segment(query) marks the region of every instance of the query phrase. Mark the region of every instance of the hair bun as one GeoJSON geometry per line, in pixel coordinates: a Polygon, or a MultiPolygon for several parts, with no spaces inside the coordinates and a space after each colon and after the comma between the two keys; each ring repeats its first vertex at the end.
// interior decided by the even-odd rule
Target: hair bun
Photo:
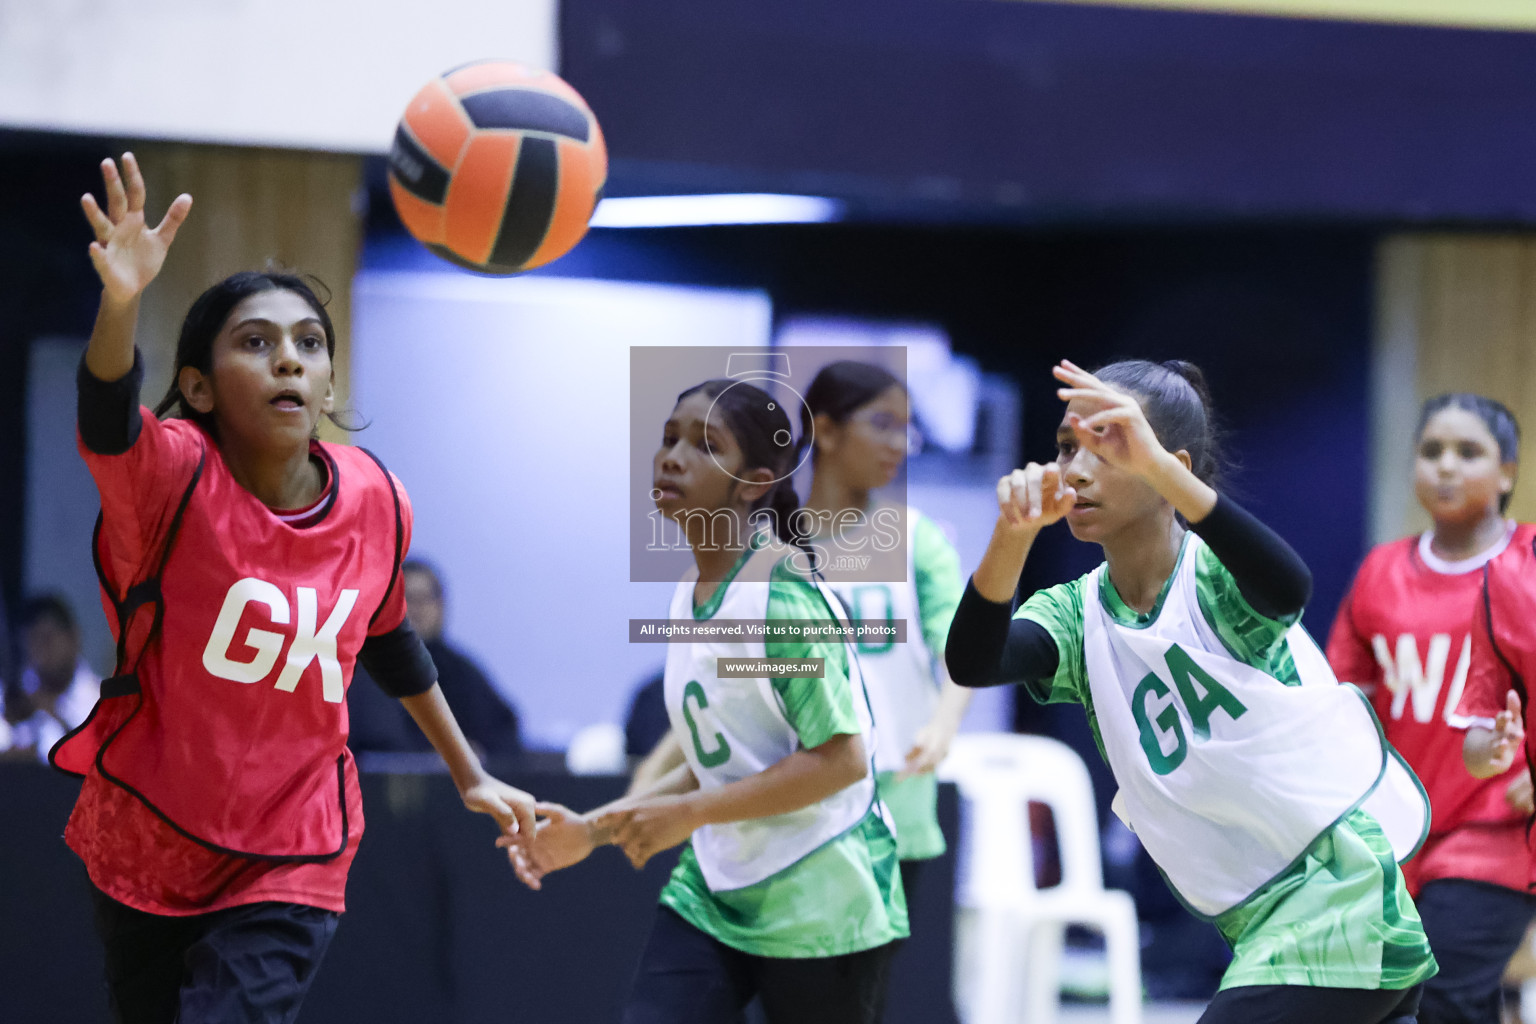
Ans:
{"type": "Polygon", "coordinates": [[[1177,359],[1161,361],[1160,366],[1185,380],[1196,392],[1207,415],[1212,413],[1212,401],[1208,385],[1203,371],[1193,362],[1177,359]]]}

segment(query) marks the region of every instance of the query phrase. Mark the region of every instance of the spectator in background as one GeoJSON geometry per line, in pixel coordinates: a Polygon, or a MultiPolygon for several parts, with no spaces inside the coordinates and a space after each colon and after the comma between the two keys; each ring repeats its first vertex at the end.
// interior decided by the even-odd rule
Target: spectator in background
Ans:
{"type": "Polygon", "coordinates": [[[8,760],[35,760],[46,762],[49,750],[63,735],[80,724],[89,715],[100,694],[100,679],[81,656],[79,627],[67,602],[57,595],[47,594],[31,598],[23,606],[19,620],[22,645],[22,664],[15,680],[8,682],[0,693],[0,713],[10,730],[10,742],[3,755],[8,760]]]}
{"type": "MultiPolygon", "coordinates": [[[[437,669],[438,682],[468,740],[483,756],[514,757],[522,752],[518,715],[475,662],[444,639],[445,602],[443,586],[438,572],[425,561],[411,559],[402,564],[408,617],[413,628],[423,641],[437,669]]],[[[399,702],[385,698],[375,685],[358,686],[356,677],[348,695],[351,726],[349,745],[354,752],[426,752],[431,750],[424,736],[415,728],[399,702]]],[[[360,665],[355,676],[365,675],[360,665]]]]}

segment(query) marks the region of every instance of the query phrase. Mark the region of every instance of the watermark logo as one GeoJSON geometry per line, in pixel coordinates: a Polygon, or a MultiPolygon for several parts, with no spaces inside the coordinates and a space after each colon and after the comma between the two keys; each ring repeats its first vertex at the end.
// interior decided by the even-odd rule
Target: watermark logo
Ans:
{"type": "MultiPolygon", "coordinates": [[[[694,562],[695,551],[740,550],[767,534],[793,547],[788,557],[797,573],[820,573],[830,581],[900,582],[906,580],[908,538],[904,455],[891,460],[879,437],[891,425],[882,423],[855,440],[870,445],[877,468],[860,472],[870,501],[864,508],[812,509],[798,504],[810,494],[815,472],[816,418],[805,397],[815,376],[829,364],[846,360],[877,364],[905,384],[904,347],[796,346],[791,348],[637,347],[631,349],[631,422],[630,577],[632,581],[675,582],[694,562]],[[711,387],[699,450],[708,458],[690,462],[688,494],[667,494],[662,461],[680,457],[661,455],[664,430],[683,396],[707,381],[720,382],[711,387]],[[758,499],[758,508],[731,499],[730,483],[761,488],[766,481],[772,498],[758,499]],[[767,467],[746,465],[744,449],[755,451],[767,467]],[[764,432],[746,443],[734,434],[750,429],[764,432]],[[785,488],[793,488],[794,500],[786,500],[785,488]]],[[[905,445],[909,419],[901,414],[899,427],[905,445]]],[[[828,490],[832,493],[847,493],[846,483],[828,490]]]]}

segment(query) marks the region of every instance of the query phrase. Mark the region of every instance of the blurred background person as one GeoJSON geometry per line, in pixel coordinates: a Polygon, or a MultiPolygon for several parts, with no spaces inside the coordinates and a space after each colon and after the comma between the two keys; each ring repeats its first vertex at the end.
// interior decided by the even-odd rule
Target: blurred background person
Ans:
{"type": "Polygon", "coordinates": [[[1513,567],[1536,538],[1536,527],[1506,517],[1518,473],[1519,426],[1505,405],[1476,393],[1445,393],[1423,403],[1415,436],[1415,496],[1431,520],[1430,529],[1372,548],[1333,624],[1326,653],[1340,679],[1356,683],[1369,695],[1389,742],[1404,756],[1427,791],[1433,811],[1431,829],[1416,857],[1403,865],[1404,876],[1441,970],[1426,982],[1419,1024],[1497,1024],[1501,1017],[1502,978],[1536,914],[1536,897],[1529,893],[1534,868],[1525,840],[1531,807],[1531,777],[1524,757],[1490,778],[1473,777],[1464,766],[1462,752],[1468,728],[1492,726],[1491,720],[1461,715],[1457,706],[1469,673],[1474,615],[1480,601],[1486,565],[1509,562],[1513,567]]]}
{"type": "MultiPolygon", "coordinates": [[[[438,670],[438,680],[468,740],[483,756],[514,757],[522,754],[519,715],[470,656],[444,638],[445,592],[439,572],[426,561],[411,559],[403,564],[408,617],[415,631],[422,639],[438,670]]],[[[355,752],[431,752],[424,736],[413,727],[406,710],[376,686],[352,686],[347,697],[351,722],[349,744],[355,752]]]]}
{"type": "Polygon", "coordinates": [[[0,692],[0,716],[9,727],[9,742],[0,755],[8,759],[46,762],[49,749],[64,735],[87,718],[100,695],[100,678],[81,655],[80,632],[70,605],[57,594],[42,594],[26,600],[19,617],[22,651],[21,667],[13,680],[7,680],[0,692]]]}
{"type": "Polygon", "coordinates": [[[874,363],[840,360],[823,367],[812,381],[801,409],[801,450],[809,449],[815,473],[805,507],[817,514],[815,542],[835,565],[844,549],[858,551],[874,538],[876,515],[888,516],[887,523],[906,525],[906,540],[894,553],[907,563],[858,577],[829,568],[831,584],[851,619],[908,623],[908,641],[878,640],[856,644],[878,728],[875,757],[878,791],[896,822],[903,883],[909,895],[915,890],[922,863],[943,854],[946,846],[937,818],[937,781],[934,770],[947,754],[972,695],[950,679],[941,659],[946,636],[964,587],[957,551],[936,523],[913,508],[876,498],[873,493],[895,481],[907,456],[911,426],[906,386],[890,371],[874,363]]]}

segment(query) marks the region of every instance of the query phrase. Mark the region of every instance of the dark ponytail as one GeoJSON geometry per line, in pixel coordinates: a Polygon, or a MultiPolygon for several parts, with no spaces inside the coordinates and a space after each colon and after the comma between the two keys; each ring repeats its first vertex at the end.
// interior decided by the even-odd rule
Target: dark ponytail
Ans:
{"type": "Polygon", "coordinates": [[[751,383],[726,379],[713,379],[685,390],[677,398],[678,403],[698,392],[715,401],[712,415],[718,415],[742,451],[742,472],[766,467],[773,475],[774,483],[750,506],[747,519],[751,522],[766,510],[772,517],[775,531],[780,540],[799,545],[801,538],[794,525],[802,505],[790,479],[799,462],[790,422],[781,405],[765,392],[751,383]]]}
{"type": "Polygon", "coordinates": [[[1159,363],[1142,360],[1123,360],[1093,371],[1100,380],[1136,396],[1147,420],[1163,447],[1170,451],[1185,450],[1189,453],[1193,475],[1213,487],[1218,486],[1226,466],[1209,390],[1203,372],[1193,363],[1182,360],[1169,360],[1159,363]]]}

